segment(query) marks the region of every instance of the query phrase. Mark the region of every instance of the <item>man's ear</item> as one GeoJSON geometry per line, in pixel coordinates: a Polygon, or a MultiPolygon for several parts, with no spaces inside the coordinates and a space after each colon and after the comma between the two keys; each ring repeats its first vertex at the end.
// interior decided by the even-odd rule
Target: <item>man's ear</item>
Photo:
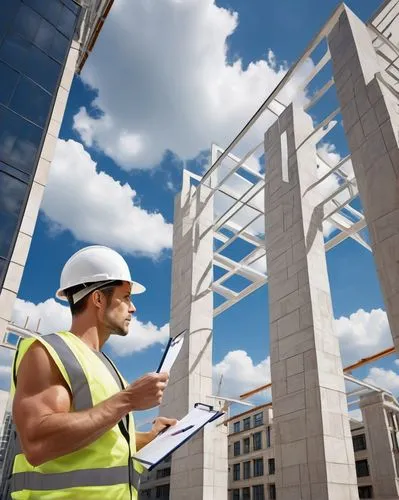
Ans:
{"type": "Polygon", "coordinates": [[[92,293],[91,298],[91,299],[93,303],[96,308],[101,308],[103,305],[104,297],[102,293],[98,290],[96,290],[92,293]]]}

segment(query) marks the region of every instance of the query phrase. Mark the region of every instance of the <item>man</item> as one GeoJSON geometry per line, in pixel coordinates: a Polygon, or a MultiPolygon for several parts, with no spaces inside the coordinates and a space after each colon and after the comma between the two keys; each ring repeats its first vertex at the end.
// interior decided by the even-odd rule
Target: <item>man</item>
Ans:
{"type": "Polygon", "coordinates": [[[168,379],[167,373],[152,373],[145,375],[128,386],[112,363],[101,351],[110,335],[127,336],[134,308],[130,294],[143,292],[146,288],[132,281],[127,263],[117,252],[103,246],[89,246],[75,253],[64,266],[57,297],[69,301],[72,315],[72,324],[69,331],[21,341],[13,367],[14,376],[13,387],[15,393],[13,405],[13,418],[16,426],[20,449],[16,453],[11,480],[12,499],[46,500],[69,499],[101,500],[106,499],[119,500],[136,499],[140,466],[130,457],[139,449],[148,443],[165,428],[176,423],[175,419],[157,418],[150,432],[143,433],[135,432],[132,411],[151,409],[160,404],[168,379]]]}

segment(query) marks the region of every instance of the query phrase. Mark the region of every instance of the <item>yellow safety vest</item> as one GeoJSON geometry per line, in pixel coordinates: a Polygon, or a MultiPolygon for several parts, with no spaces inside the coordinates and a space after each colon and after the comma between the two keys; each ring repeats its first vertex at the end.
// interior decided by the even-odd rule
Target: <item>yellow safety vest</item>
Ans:
{"type": "MultiPolygon", "coordinates": [[[[57,500],[61,499],[104,500],[136,500],[142,466],[131,458],[136,451],[134,416],[130,415],[91,444],[77,451],[47,462],[37,467],[32,466],[27,460],[21,449],[17,450],[12,471],[11,488],[13,500],[57,500]],[[128,443],[130,437],[130,453],[128,443]]],[[[126,386],[126,382],[113,365],[102,353],[96,353],[76,336],[69,332],[61,332],[36,339],[25,339],[20,342],[15,361],[14,359],[16,375],[22,358],[35,340],[40,340],[56,364],[69,387],[73,398],[73,410],[78,411],[93,407],[118,392],[121,385],[126,386]]],[[[14,381],[12,382],[12,395],[15,391],[14,381]]]]}

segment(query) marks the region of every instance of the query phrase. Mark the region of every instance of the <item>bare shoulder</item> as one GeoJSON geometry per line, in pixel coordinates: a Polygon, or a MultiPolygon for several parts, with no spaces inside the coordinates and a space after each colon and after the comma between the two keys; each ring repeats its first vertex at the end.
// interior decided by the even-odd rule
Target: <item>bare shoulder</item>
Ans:
{"type": "Polygon", "coordinates": [[[18,369],[16,389],[14,401],[14,411],[18,411],[19,408],[29,405],[39,408],[57,411],[69,411],[71,404],[71,395],[67,384],[60,372],[56,364],[44,346],[38,340],[29,347],[22,360],[18,369]]]}

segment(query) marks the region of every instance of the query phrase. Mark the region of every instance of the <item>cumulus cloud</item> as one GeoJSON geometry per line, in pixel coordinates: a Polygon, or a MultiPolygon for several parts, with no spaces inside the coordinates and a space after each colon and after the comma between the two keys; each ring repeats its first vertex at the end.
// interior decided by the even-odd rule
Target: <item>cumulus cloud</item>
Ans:
{"type": "MultiPolygon", "coordinates": [[[[270,358],[269,356],[256,365],[246,351],[240,350],[235,351],[231,351],[218,363],[213,368],[213,377],[214,393],[215,395],[222,375],[223,376],[220,394],[223,396],[236,398],[243,393],[266,383],[270,380],[270,358]]],[[[270,396],[270,391],[265,392],[257,396],[263,398],[270,396]]]]}
{"type": "MultiPolygon", "coordinates": [[[[238,23],[238,14],[216,5],[215,0],[190,0],[183,2],[172,0],[117,0],[114,5],[92,55],[86,63],[82,76],[83,81],[98,92],[91,109],[82,107],[74,118],[74,128],[88,146],[96,147],[112,158],[124,169],[149,168],[159,163],[165,151],[169,150],[184,159],[192,158],[215,142],[223,145],[229,142],[275,87],[286,72],[286,66],[276,63],[276,58],[271,50],[263,59],[250,63],[246,68],[240,59],[230,62],[228,58],[228,39],[234,32],[238,23]]],[[[313,64],[309,61],[280,98],[287,101],[296,93],[298,80],[313,64]]],[[[255,130],[260,141],[266,128],[265,123],[271,124],[273,114],[268,112],[255,130]]]]}
{"type": "MultiPolygon", "coordinates": [[[[392,345],[392,339],[385,311],[378,309],[368,312],[360,309],[348,317],[342,317],[335,320],[336,332],[339,338],[342,358],[344,366],[392,345]]],[[[270,382],[270,357],[265,358],[261,363],[255,364],[250,356],[242,350],[228,352],[222,360],[213,366],[213,373],[214,391],[217,390],[221,376],[223,376],[221,394],[225,396],[236,397],[245,392],[270,382]]],[[[372,366],[366,379],[371,383],[378,385],[394,392],[399,390],[399,375],[394,371],[372,366]]],[[[270,392],[259,394],[263,400],[270,398],[270,392]]],[[[395,362],[399,367],[399,359],[395,362]]]]}
{"type": "Polygon", "coordinates": [[[358,360],[363,357],[371,355],[380,350],[390,347],[393,343],[386,312],[381,309],[374,309],[369,312],[360,309],[348,317],[343,316],[335,320],[335,330],[339,339],[343,364],[346,365],[358,360]]]}
{"type": "MultiPolygon", "coordinates": [[[[12,319],[14,323],[19,326],[24,326],[27,318],[30,317],[26,327],[36,330],[39,323],[39,333],[46,334],[69,329],[71,322],[70,309],[51,298],[44,302],[37,304],[19,299],[16,300],[12,319]]],[[[134,316],[130,324],[129,334],[125,337],[112,336],[107,344],[116,356],[123,357],[144,350],[153,345],[166,343],[169,337],[169,327],[168,323],[159,328],[151,322],[143,323],[134,316]]]]}
{"type": "Polygon", "coordinates": [[[122,184],[107,174],[98,170],[96,164],[81,144],[73,140],[59,140],[41,208],[50,224],[51,229],[55,231],[69,230],[76,239],[84,242],[108,245],[125,253],[158,257],[163,250],[171,247],[172,239],[172,224],[167,223],[160,213],[147,211],[139,205],[135,190],[128,184],[122,184]]]}
{"type": "Polygon", "coordinates": [[[391,392],[397,396],[399,393],[399,373],[391,369],[386,369],[379,367],[372,367],[369,371],[365,381],[369,383],[385,389],[391,392]]]}

